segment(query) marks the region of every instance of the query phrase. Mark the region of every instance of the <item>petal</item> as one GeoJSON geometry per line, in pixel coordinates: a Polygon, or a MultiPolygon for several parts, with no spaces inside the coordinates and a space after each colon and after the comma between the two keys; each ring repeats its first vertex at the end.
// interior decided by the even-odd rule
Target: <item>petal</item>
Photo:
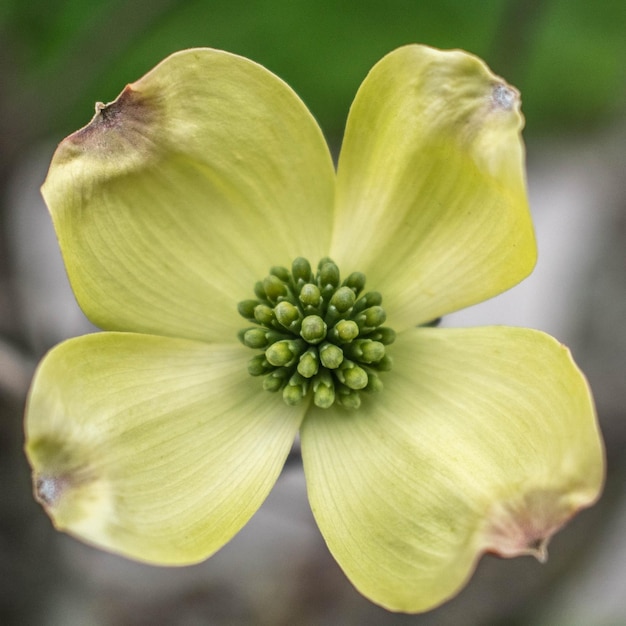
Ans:
{"type": "Polygon", "coordinates": [[[225,544],[254,514],[277,479],[295,437],[303,412],[287,407],[281,398],[262,391],[246,372],[246,356],[239,346],[211,346],[194,341],[121,333],[101,333],[67,341],[51,351],[39,367],[30,394],[26,416],[27,454],[33,468],[36,493],[57,527],[95,545],[149,563],[178,565],[201,561],[225,544]]]}
{"type": "Polygon", "coordinates": [[[566,349],[548,335],[524,329],[490,327],[479,329],[416,329],[399,335],[394,351],[394,368],[385,380],[385,389],[354,413],[311,412],[302,428],[302,449],[309,496],[315,517],[333,555],[355,585],[365,596],[393,611],[417,612],[431,609],[459,591],[484,551],[493,551],[505,556],[532,554],[543,560],[547,539],[578,510],[596,501],[603,481],[603,452],[590,391],[566,349]]]}
{"type": "Polygon", "coordinates": [[[90,124],[60,143],[42,191],[50,209],[74,292],[84,312],[101,328],[216,340],[233,337],[239,327],[235,303],[253,296],[253,286],[273,265],[290,263],[298,254],[317,258],[328,254],[334,186],[334,169],[325,140],[313,117],[290,88],[270,72],[246,59],[215,50],[199,49],[173,54],[136,83],[127,86],[115,102],[99,106],[90,124]]]}
{"type": "Polygon", "coordinates": [[[367,273],[369,286],[383,293],[391,324],[397,330],[436,319],[442,315],[497,295],[530,274],[536,259],[535,242],[526,198],[523,145],[519,134],[524,122],[519,109],[518,92],[493,75],[480,59],[459,51],[441,51],[415,45],[398,49],[381,60],[366,77],[351,108],[338,168],[337,209],[331,255],[338,264],[367,273]]]}

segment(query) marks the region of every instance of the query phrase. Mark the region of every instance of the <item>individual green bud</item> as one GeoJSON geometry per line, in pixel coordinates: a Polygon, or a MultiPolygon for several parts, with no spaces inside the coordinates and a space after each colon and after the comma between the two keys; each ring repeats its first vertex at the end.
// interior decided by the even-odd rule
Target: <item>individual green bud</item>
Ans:
{"type": "Polygon", "coordinates": [[[317,374],[319,367],[319,360],[317,350],[313,348],[311,348],[301,355],[298,363],[297,370],[304,378],[311,378],[317,374]]]}
{"type": "Polygon", "coordinates": [[[388,327],[377,327],[368,337],[373,340],[378,341],[385,345],[390,345],[395,341],[396,335],[395,331],[388,327]]]}
{"type": "Polygon", "coordinates": [[[255,319],[254,312],[256,306],[260,304],[258,300],[248,299],[238,303],[238,311],[241,316],[245,318],[250,320],[255,319]]]}
{"type": "Polygon", "coordinates": [[[296,406],[302,401],[303,397],[302,388],[288,384],[283,388],[283,398],[286,404],[290,406],[296,406]]]}
{"type": "Polygon", "coordinates": [[[265,329],[258,327],[245,330],[243,337],[243,343],[248,347],[255,349],[260,349],[265,348],[268,344],[267,334],[265,329]]]}
{"type": "Polygon", "coordinates": [[[313,382],[313,401],[315,405],[321,408],[329,408],[335,402],[335,394],[334,383],[332,377],[328,371],[326,370],[317,375],[313,382]]]}
{"type": "Polygon", "coordinates": [[[316,284],[308,283],[302,286],[302,288],[299,295],[299,299],[303,305],[307,306],[316,307],[320,306],[321,300],[321,293],[319,288],[316,284]]]}
{"type": "Polygon", "coordinates": [[[279,278],[273,275],[268,275],[263,282],[263,288],[269,300],[273,302],[279,301],[278,299],[287,295],[287,287],[279,278]]]}
{"type": "Polygon", "coordinates": [[[358,272],[353,272],[343,281],[343,285],[350,288],[354,292],[357,297],[364,287],[366,282],[366,278],[364,273],[358,272]]]}
{"type": "Polygon", "coordinates": [[[357,323],[352,320],[341,320],[335,324],[330,333],[332,339],[341,343],[348,343],[358,337],[360,331],[357,323]]]}
{"type": "Polygon", "coordinates": [[[342,314],[348,311],[355,304],[356,298],[354,291],[345,285],[336,290],[330,300],[330,306],[335,308],[338,313],[342,314]]]}
{"type": "Polygon", "coordinates": [[[255,307],[254,312],[254,317],[257,322],[265,326],[269,326],[273,322],[275,318],[274,311],[271,307],[265,304],[260,304],[255,307]]]}
{"type": "Polygon", "coordinates": [[[309,315],[303,319],[301,327],[300,334],[308,343],[317,344],[325,339],[327,330],[327,325],[321,317],[317,315],[309,315]]]}
{"type": "Polygon", "coordinates": [[[353,341],[349,346],[349,354],[354,358],[365,363],[375,363],[381,360],[385,355],[385,346],[380,342],[369,339],[370,338],[353,341]]]}
{"type": "Polygon", "coordinates": [[[375,328],[383,324],[386,319],[386,314],[384,310],[381,306],[373,306],[364,310],[356,319],[356,321],[360,329],[375,328]]]}
{"type": "Polygon", "coordinates": [[[365,370],[351,361],[345,360],[337,370],[336,374],[340,381],[349,388],[355,390],[359,390],[365,388],[368,382],[368,376],[365,370]]]}
{"type": "Polygon", "coordinates": [[[383,343],[378,341],[369,341],[362,347],[363,355],[361,360],[366,363],[376,363],[385,357],[385,347],[383,343]]]}
{"type": "Polygon", "coordinates": [[[370,392],[381,392],[384,386],[382,381],[378,375],[374,372],[368,370],[368,383],[364,390],[370,392]]]}
{"type": "Polygon", "coordinates": [[[257,297],[261,300],[267,300],[267,295],[264,288],[263,283],[262,281],[257,281],[254,286],[254,292],[257,297]]]}
{"type": "Polygon", "coordinates": [[[330,286],[332,286],[333,290],[339,285],[340,275],[338,266],[332,261],[329,260],[319,267],[319,283],[323,291],[330,286]]]}
{"type": "Polygon", "coordinates": [[[335,398],[337,403],[343,407],[350,410],[355,410],[359,408],[361,404],[361,399],[358,391],[352,390],[346,387],[339,387],[339,393],[336,392],[335,398]]]}
{"type": "Polygon", "coordinates": [[[294,325],[297,325],[300,321],[301,316],[298,308],[288,301],[279,302],[274,309],[274,314],[278,322],[287,329],[294,330],[294,325]]]}
{"type": "Polygon", "coordinates": [[[306,258],[298,257],[293,261],[292,266],[292,274],[294,282],[295,282],[297,286],[300,282],[304,283],[308,283],[311,279],[312,273],[311,267],[309,262],[306,258]]]}
{"type": "Polygon", "coordinates": [[[265,357],[270,364],[279,367],[289,365],[298,356],[299,352],[297,343],[295,341],[287,340],[282,340],[274,343],[267,348],[265,352],[265,357]]]}
{"type": "Polygon", "coordinates": [[[278,278],[284,283],[288,282],[290,278],[290,273],[288,269],[284,267],[280,266],[275,266],[270,269],[270,274],[278,278]]]}
{"type": "Polygon", "coordinates": [[[370,307],[375,306],[380,306],[382,303],[382,296],[379,292],[374,291],[368,292],[358,299],[354,307],[354,312],[360,312],[370,307]]]}
{"type": "Polygon", "coordinates": [[[300,403],[308,390],[308,385],[306,380],[298,374],[294,374],[290,379],[283,389],[283,399],[287,405],[294,406],[300,403]]]}
{"type": "Polygon", "coordinates": [[[263,382],[263,388],[268,391],[272,392],[276,392],[280,390],[285,383],[285,379],[287,375],[285,368],[280,368],[275,371],[268,374],[264,377],[263,382]]]}
{"type": "Polygon", "coordinates": [[[320,408],[328,408],[334,404],[335,400],[335,396],[334,387],[319,386],[314,392],[313,397],[313,401],[316,406],[320,408]]]}
{"type": "Polygon", "coordinates": [[[244,345],[245,345],[245,343],[244,336],[248,329],[243,328],[245,329],[240,329],[237,333],[237,337],[240,342],[244,345]]]}
{"type": "Polygon", "coordinates": [[[340,366],[343,361],[344,357],[342,349],[332,343],[326,342],[319,347],[319,357],[323,366],[329,369],[335,369],[340,366]]]}
{"type": "Polygon", "coordinates": [[[248,371],[250,375],[255,376],[259,376],[265,374],[273,369],[272,365],[268,362],[264,354],[258,354],[251,358],[248,363],[248,371]]]}

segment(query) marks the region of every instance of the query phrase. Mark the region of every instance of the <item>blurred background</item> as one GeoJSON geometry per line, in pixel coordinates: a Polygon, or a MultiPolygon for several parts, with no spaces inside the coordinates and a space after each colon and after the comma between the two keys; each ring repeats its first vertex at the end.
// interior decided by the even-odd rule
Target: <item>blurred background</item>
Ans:
{"type": "Polygon", "coordinates": [[[626,623],[626,403],[626,4],[621,0],[440,0],[436,2],[401,0],[259,0],[255,2],[195,0],[0,0],[0,624],[10,626],[374,625],[615,626],[626,623]],[[542,565],[527,557],[510,561],[486,556],[471,582],[458,597],[425,616],[393,615],[369,603],[351,587],[329,555],[310,515],[299,460],[288,464],[269,500],[243,531],[212,559],[198,566],[179,569],[150,568],[94,550],[54,531],[45,513],[32,499],[28,465],[23,455],[22,413],[33,368],[47,349],[64,338],[90,331],[69,290],[48,215],[38,192],[54,148],[63,137],[90,121],[95,101],[108,101],[172,51],[194,46],[213,46],[250,57],[286,80],[304,100],[318,120],[336,153],[350,103],[367,70],[392,48],[415,41],[443,48],[463,48],[484,58],[492,69],[522,90],[531,201],[541,256],[535,273],[520,286],[492,301],[446,318],[445,325],[508,324],[543,328],[568,345],[591,382],[607,447],[608,473],[606,489],[600,504],[576,517],[551,543],[549,563],[542,565]]]}

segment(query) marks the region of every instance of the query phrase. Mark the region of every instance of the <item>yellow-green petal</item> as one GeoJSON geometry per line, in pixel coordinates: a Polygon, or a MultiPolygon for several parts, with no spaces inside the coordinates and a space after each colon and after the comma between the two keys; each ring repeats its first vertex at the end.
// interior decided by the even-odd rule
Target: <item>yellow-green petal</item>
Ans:
{"type": "Polygon", "coordinates": [[[482,552],[492,551],[506,557],[529,553],[544,560],[547,539],[580,509],[591,505],[598,498],[603,480],[604,456],[591,395],[585,380],[563,345],[541,332],[503,327],[474,329],[417,329],[401,333],[393,347],[394,369],[387,375],[383,392],[366,398],[358,412],[314,411],[307,415],[302,430],[302,452],[311,507],[329,548],[351,581],[365,596],[391,610],[417,613],[435,607],[459,591],[470,575],[482,552]]]}
{"type": "Polygon", "coordinates": [[[138,81],[127,86],[117,100],[107,105],[99,104],[92,122],[63,141],[57,149],[42,191],[51,212],[70,280],[80,305],[91,320],[102,328],[216,340],[234,337],[240,324],[236,310],[237,302],[251,296],[252,287],[273,265],[290,263],[298,254],[318,258],[328,253],[334,186],[334,169],[325,140],[315,120],[295,93],[271,72],[244,58],[211,49],[194,49],[172,55],[138,81]]]}
{"type": "Polygon", "coordinates": [[[36,495],[58,528],[94,545],[139,560],[156,564],[179,565],[200,561],[218,550],[248,521],[261,504],[278,477],[298,429],[304,410],[287,407],[280,397],[264,392],[246,373],[247,354],[240,346],[210,345],[193,341],[127,333],[103,333],[70,340],[53,349],[40,364],[30,392],[26,416],[27,454],[32,467],[36,495]]]}
{"type": "Polygon", "coordinates": [[[351,109],[338,166],[336,219],[330,256],[341,266],[365,272],[368,278],[368,287],[383,292],[391,326],[398,330],[429,321],[502,292],[528,275],[535,264],[536,250],[525,190],[524,149],[520,136],[523,123],[518,92],[490,72],[482,61],[462,51],[441,51],[413,44],[390,53],[373,68],[360,88],[351,109]]]}

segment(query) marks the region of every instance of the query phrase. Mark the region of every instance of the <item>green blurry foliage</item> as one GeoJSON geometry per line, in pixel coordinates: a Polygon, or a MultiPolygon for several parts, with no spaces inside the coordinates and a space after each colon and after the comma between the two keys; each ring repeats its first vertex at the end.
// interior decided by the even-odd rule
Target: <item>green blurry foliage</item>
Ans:
{"type": "Polygon", "coordinates": [[[94,101],[114,99],[125,83],[136,79],[172,51],[193,46],[219,47],[254,59],[286,80],[307,103],[331,141],[340,139],[349,104],[366,71],[385,53],[405,43],[420,42],[443,48],[460,47],[483,57],[493,69],[522,90],[529,132],[563,131],[602,124],[624,108],[626,11],[622,0],[486,0],[478,3],[465,0],[392,0],[384,3],[377,0],[260,0],[256,2],[191,0],[4,0],[0,5],[0,33],[6,66],[13,69],[15,91],[22,101],[14,110],[24,110],[24,101],[42,101],[36,123],[40,132],[62,134],[88,121],[94,101]]]}
{"type": "Polygon", "coordinates": [[[583,127],[601,125],[604,118],[610,118],[623,111],[626,104],[626,3],[622,0],[601,0],[594,2],[583,0],[557,0],[546,3],[535,29],[518,82],[523,92],[526,115],[539,130],[553,126],[559,129],[579,130],[583,127]]]}

